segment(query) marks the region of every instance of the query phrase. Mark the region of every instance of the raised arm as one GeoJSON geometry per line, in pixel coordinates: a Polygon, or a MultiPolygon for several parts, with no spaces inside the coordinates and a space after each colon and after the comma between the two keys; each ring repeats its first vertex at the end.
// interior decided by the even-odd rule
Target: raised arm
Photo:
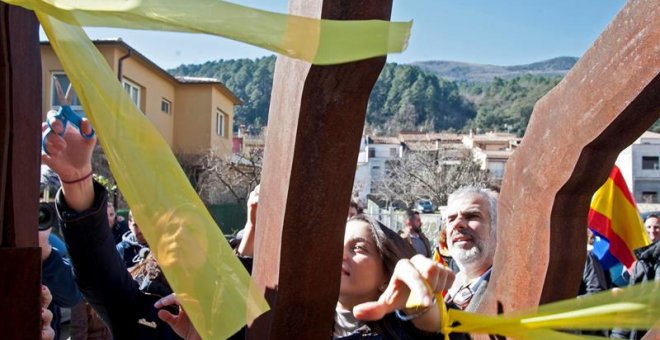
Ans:
{"type": "MultiPolygon", "coordinates": [[[[86,139],[69,125],[63,136],[58,135],[62,130],[62,124],[57,120],[50,118],[51,127],[55,133],[51,133],[46,136],[45,145],[49,153],[42,153],[42,161],[50,167],[59,177],[63,187],[56,197],[57,211],[63,223],[63,231],[73,266],[76,279],[80,289],[90,303],[111,327],[115,336],[119,327],[128,323],[136,303],[139,303],[139,290],[137,284],[128,273],[115,248],[113,239],[109,229],[106,211],[107,193],[102,186],[93,182],[91,175],[92,169],[91,158],[96,138],[86,139]]],[[[91,131],[91,124],[84,118],[81,128],[86,135],[91,131]]]]}
{"type": "MultiPolygon", "coordinates": [[[[83,138],[69,123],[63,136],[58,135],[63,129],[60,121],[51,117],[49,120],[54,133],[46,135],[45,145],[48,153],[42,152],[42,162],[49,166],[59,176],[62,186],[62,190],[69,206],[73,211],[81,212],[90,208],[94,200],[94,191],[92,177],[92,169],[91,158],[96,141],[96,136],[88,139],[83,138]]],[[[84,119],[81,125],[82,132],[86,134],[93,130],[88,120],[84,119]]],[[[48,124],[44,123],[41,129],[45,132],[48,124]]]]}
{"type": "Polygon", "coordinates": [[[250,194],[248,199],[247,206],[247,219],[244,231],[243,237],[237,249],[237,253],[242,256],[252,257],[254,252],[254,241],[256,225],[256,220],[258,205],[259,194],[260,186],[258,185],[250,194]]]}
{"type": "Polygon", "coordinates": [[[403,259],[398,262],[387,288],[377,301],[363,303],[354,307],[353,312],[356,318],[364,320],[378,320],[397,310],[405,314],[403,318],[410,321],[417,329],[427,332],[438,333],[441,328],[441,316],[436,304],[444,301],[434,301],[434,295],[451,287],[455,277],[451,270],[421,255],[417,255],[409,260],[403,259]],[[417,297],[419,305],[411,309],[406,309],[406,303],[410,295],[417,297]]]}

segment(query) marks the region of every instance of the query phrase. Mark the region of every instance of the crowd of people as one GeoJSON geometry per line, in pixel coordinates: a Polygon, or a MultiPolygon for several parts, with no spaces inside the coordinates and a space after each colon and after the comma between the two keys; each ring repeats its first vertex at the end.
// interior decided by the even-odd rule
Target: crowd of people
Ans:
{"type": "MultiPolygon", "coordinates": [[[[74,307],[71,325],[81,325],[73,339],[194,339],[201,338],[177,300],[131,213],[126,221],[117,218],[113,205],[109,204],[106,188],[91,179],[92,167],[91,158],[96,138],[86,139],[70,127],[64,132],[60,122],[51,118],[50,126],[56,133],[47,135],[45,141],[48,152],[42,155],[42,161],[60,177],[61,188],[54,197],[66,246],[55,247],[43,241],[44,280],[43,303],[50,308],[42,311],[43,339],[58,339],[57,307],[74,307]],[[60,254],[59,248],[69,252],[66,256],[60,254]]],[[[490,278],[497,241],[497,209],[498,193],[487,188],[463,187],[449,195],[443,227],[435,247],[422,231],[419,213],[411,210],[406,213],[405,226],[399,234],[363,213],[359,205],[353,202],[349,206],[345,230],[339,292],[332,329],[328,329],[328,337],[335,339],[445,339],[440,332],[442,320],[435,297],[442,291],[447,307],[469,311],[477,310],[490,278]],[[410,294],[420,297],[420,305],[410,308],[405,305],[410,294]]],[[[631,273],[630,284],[658,279],[660,218],[654,214],[644,221],[654,243],[638,252],[638,260],[631,273]]],[[[236,254],[248,271],[252,270],[255,234],[259,232],[257,213],[260,190],[257,186],[248,199],[246,226],[234,244],[236,254]]],[[[604,271],[599,272],[592,256],[588,256],[585,268],[585,293],[595,293],[595,286],[604,289],[613,288],[604,271]]],[[[641,332],[615,330],[611,335],[634,339],[641,338],[641,332]]],[[[80,127],[83,133],[91,132],[91,124],[84,119],[80,127]]],[[[450,334],[453,339],[469,338],[468,334],[450,334]]],[[[244,328],[231,338],[245,338],[244,328]]]]}

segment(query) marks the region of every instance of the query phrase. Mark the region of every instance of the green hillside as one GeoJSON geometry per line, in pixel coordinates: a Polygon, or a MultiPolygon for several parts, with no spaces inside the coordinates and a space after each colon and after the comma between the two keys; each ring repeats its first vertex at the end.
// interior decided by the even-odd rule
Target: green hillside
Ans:
{"type": "MultiPolygon", "coordinates": [[[[388,63],[384,68],[371,94],[368,106],[366,127],[371,131],[380,134],[391,135],[403,130],[432,131],[467,131],[472,128],[478,132],[495,131],[507,131],[523,135],[535,102],[556,85],[575,62],[575,58],[564,57],[527,65],[503,67],[519,74],[511,78],[494,77],[492,81],[452,81],[414,65],[388,63]],[[539,74],[553,69],[554,75],[539,74]]],[[[205,77],[212,77],[221,81],[245,103],[235,109],[235,126],[243,124],[257,128],[266,124],[269,106],[275,60],[274,56],[255,59],[218,60],[194,65],[182,65],[170,71],[174,75],[205,77]]],[[[660,131],[660,123],[655,123],[653,130],[660,131]]]]}

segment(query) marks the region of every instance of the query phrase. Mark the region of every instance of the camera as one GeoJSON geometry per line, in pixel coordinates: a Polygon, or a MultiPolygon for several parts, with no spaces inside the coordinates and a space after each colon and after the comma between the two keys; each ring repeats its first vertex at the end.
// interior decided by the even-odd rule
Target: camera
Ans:
{"type": "Polygon", "coordinates": [[[55,208],[55,202],[39,202],[39,230],[42,231],[47,230],[51,228],[57,229],[59,222],[57,214],[55,208]]]}

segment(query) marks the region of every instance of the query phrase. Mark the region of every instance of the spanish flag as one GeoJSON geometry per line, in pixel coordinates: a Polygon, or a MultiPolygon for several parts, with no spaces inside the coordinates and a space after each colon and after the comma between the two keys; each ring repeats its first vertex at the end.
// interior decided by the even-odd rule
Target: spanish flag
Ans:
{"type": "Polygon", "coordinates": [[[617,261],[629,269],[636,260],[632,250],[651,244],[634,200],[618,167],[614,166],[608,179],[594,195],[591,202],[588,220],[588,226],[601,240],[601,246],[595,245],[595,250],[601,250],[596,252],[604,267],[609,268],[617,261]],[[610,261],[606,260],[609,256],[610,261]]]}

